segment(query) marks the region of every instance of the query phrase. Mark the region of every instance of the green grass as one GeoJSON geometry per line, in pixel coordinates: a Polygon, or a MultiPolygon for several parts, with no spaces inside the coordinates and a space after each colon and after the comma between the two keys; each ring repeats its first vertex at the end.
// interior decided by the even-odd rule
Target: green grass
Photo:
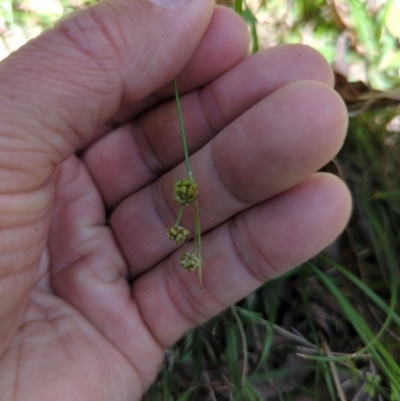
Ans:
{"type": "MultiPolygon", "coordinates": [[[[273,281],[269,282],[224,313],[185,335],[174,348],[167,350],[165,363],[157,379],[143,399],[148,400],[300,400],[351,400],[362,394],[369,394],[370,399],[400,401],[400,312],[398,307],[400,252],[400,134],[387,131],[386,125],[400,110],[398,103],[389,101],[383,106],[363,98],[361,91],[356,101],[347,103],[352,115],[346,142],[336,161],[337,167],[330,165],[326,169],[341,174],[351,190],[354,200],[354,212],[348,228],[341,238],[320,256],[273,281]]],[[[289,9],[286,0],[260,0],[255,4],[250,0],[235,0],[230,6],[246,20],[252,37],[251,51],[255,52],[267,45],[305,41],[320,51],[332,63],[337,40],[346,30],[351,40],[341,59],[350,67],[347,81],[363,79],[373,88],[384,91],[400,87],[400,45],[393,21],[398,21],[394,0],[388,2],[374,10],[368,10],[366,1],[349,0],[344,22],[334,18],[332,3],[325,0],[295,0],[289,9]]],[[[0,0],[0,14],[11,33],[14,26],[28,27],[37,24],[45,29],[59,16],[51,15],[38,15],[21,7],[22,1],[0,0]]],[[[63,0],[64,14],[72,10],[68,0],[63,0]]]]}

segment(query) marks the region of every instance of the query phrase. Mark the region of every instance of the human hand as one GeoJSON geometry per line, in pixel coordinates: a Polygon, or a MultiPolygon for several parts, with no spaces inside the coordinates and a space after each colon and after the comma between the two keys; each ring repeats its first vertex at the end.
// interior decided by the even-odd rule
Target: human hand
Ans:
{"type": "MultiPolygon", "coordinates": [[[[163,349],[174,343],[186,330],[212,317],[263,283],[309,258],[329,244],[339,234],[348,219],[351,201],[346,186],[333,176],[314,173],[336,154],[344,139],[347,124],[346,111],[340,98],[332,90],[333,78],[328,64],[311,48],[294,45],[275,48],[245,59],[248,47],[247,31],[242,21],[230,11],[214,7],[211,0],[177,0],[180,6],[165,8],[149,1],[113,0],[65,20],[0,64],[0,379],[1,399],[7,401],[55,400],[94,401],[128,401],[139,399],[156,375],[163,358],[163,349]],[[179,267],[179,249],[165,237],[165,228],[173,224],[178,206],[172,203],[173,181],[185,175],[178,120],[170,82],[177,75],[193,170],[200,189],[200,209],[203,232],[203,291],[198,290],[197,278],[179,267]]],[[[190,214],[183,223],[190,227],[190,214]]]]}

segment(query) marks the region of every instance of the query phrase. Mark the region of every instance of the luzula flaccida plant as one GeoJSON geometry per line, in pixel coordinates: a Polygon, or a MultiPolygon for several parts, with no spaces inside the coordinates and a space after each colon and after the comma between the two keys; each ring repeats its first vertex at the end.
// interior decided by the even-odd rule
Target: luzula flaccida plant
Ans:
{"type": "Polygon", "coordinates": [[[202,274],[201,251],[201,234],[199,213],[198,200],[199,193],[197,184],[194,179],[190,164],[187,146],[186,136],[180,104],[179,95],[176,80],[173,81],[176,102],[181,131],[184,156],[187,174],[187,177],[176,181],[173,190],[173,199],[181,205],[175,224],[167,229],[167,237],[178,245],[186,245],[189,241],[190,231],[180,225],[180,223],[185,207],[194,203],[194,215],[195,215],[192,251],[190,252],[183,251],[180,256],[180,263],[183,268],[190,272],[198,270],[200,287],[202,287],[202,274]]]}

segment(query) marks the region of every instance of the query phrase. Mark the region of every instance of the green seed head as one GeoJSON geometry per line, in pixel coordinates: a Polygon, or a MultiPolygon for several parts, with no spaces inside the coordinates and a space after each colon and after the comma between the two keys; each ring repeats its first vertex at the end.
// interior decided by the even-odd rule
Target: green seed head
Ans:
{"type": "Polygon", "coordinates": [[[198,187],[196,182],[187,178],[185,179],[176,181],[174,187],[173,194],[174,200],[178,203],[183,205],[187,205],[193,203],[197,199],[198,195],[198,187]]]}
{"type": "Polygon", "coordinates": [[[182,252],[180,256],[180,263],[183,268],[189,272],[192,272],[197,269],[200,265],[200,261],[198,252],[188,253],[186,252],[182,252]]]}
{"type": "Polygon", "coordinates": [[[167,238],[173,241],[178,245],[183,245],[187,243],[190,233],[190,231],[185,228],[180,226],[175,225],[167,229],[167,238]]]}

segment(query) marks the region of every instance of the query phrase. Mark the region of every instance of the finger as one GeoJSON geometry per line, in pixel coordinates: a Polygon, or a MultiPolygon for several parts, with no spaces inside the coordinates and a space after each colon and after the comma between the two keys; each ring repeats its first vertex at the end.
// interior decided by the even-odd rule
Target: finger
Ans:
{"type": "Polygon", "coordinates": [[[0,191],[18,191],[38,188],[50,178],[54,165],[64,160],[102,123],[110,119],[122,104],[139,101],[171,81],[188,62],[206,29],[212,14],[212,0],[182,1],[182,6],[175,8],[164,8],[149,0],[138,2],[126,0],[115,0],[101,3],[59,23],[56,29],[47,32],[4,61],[0,68],[0,114],[3,138],[7,138],[7,143],[1,148],[0,191]]]}
{"type": "Polygon", "coordinates": [[[172,8],[162,7],[150,1],[133,2],[129,0],[116,0],[101,3],[70,19],[62,21],[55,30],[49,31],[3,61],[0,66],[0,161],[0,205],[7,201],[7,197],[13,196],[15,205],[22,205],[34,200],[28,209],[37,219],[28,223],[23,207],[16,207],[13,225],[3,229],[0,238],[0,252],[7,253],[7,258],[0,258],[0,339],[7,341],[18,323],[39,265],[47,238],[48,222],[42,213],[51,206],[52,197],[47,186],[57,164],[66,159],[98,125],[109,119],[122,103],[138,101],[163,86],[178,74],[191,57],[208,24],[213,8],[212,1],[193,0],[182,2],[182,7],[172,8]],[[10,266],[14,266],[11,275],[5,274],[10,266]],[[181,22],[177,23],[176,16],[179,11],[181,22]]]}
{"type": "MultiPolygon", "coordinates": [[[[190,153],[194,152],[206,144],[213,136],[262,99],[278,89],[292,82],[308,79],[316,80],[331,86],[333,81],[331,69],[321,55],[309,47],[297,45],[286,45],[267,50],[244,60],[240,64],[199,91],[183,96],[181,100],[190,153]]],[[[87,151],[84,158],[108,206],[112,207],[129,195],[155,179],[162,173],[181,162],[183,156],[178,119],[175,102],[171,101],[150,111],[134,122],[121,127],[98,142],[87,151]]]]}
{"type": "MultiPolygon", "coordinates": [[[[214,10],[210,23],[201,41],[189,61],[176,78],[181,94],[193,90],[202,86],[214,79],[231,68],[246,57],[249,47],[249,36],[247,27],[242,18],[232,11],[224,7],[216,7],[214,10]]],[[[173,86],[169,83],[165,87],[160,89],[155,93],[140,101],[132,104],[125,105],[113,116],[107,127],[100,127],[98,131],[104,134],[111,132],[112,127],[119,126],[131,120],[144,111],[158,104],[164,99],[168,99],[173,97],[173,86]]],[[[92,142],[96,139],[96,135],[89,138],[92,142]]]]}
{"type": "Polygon", "coordinates": [[[203,290],[198,289],[197,274],[191,275],[179,266],[179,251],[139,278],[134,282],[132,291],[144,319],[154,336],[165,348],[176,341],[185,331],[207,320],[260,286],[263,282],[281,275],[289,269],[302,263],[330,244],[343,229],[349,217],[351,206],[350,194],[344,184],[337,177],[320,173],[313,176],[286,192],[237,216],[231,221],[219,227],[203,237],[203,290]]]}
{"type": "MultiPolygon", "coordinates": [[[[332,89],[323,84],[311,81],[301,81],[284,87],[260,102],[232,123],[215,138],[191,158],[191,164],[200,191],[199,202],[202,231],[206,232],[248,207],[278,194],[297,184],[331,160],[342,146],[347,126],[347,114],[342,100],[332,89]]],[[[165,233],[166,229],[174,224],[180,206],[172,202],[172,189],[175,181],[185,176],[183,164],[163,176],[156,182],[128,198],[117,207],[110,218],[110,222],[122,251],[127,259],[131,274],[135,276],[159,262],[175,249],[176,245],[167,239],[165,233]]],[[[186,208],[181,224],[192,230],[194,220],[192,208],[186,208]]]]}

